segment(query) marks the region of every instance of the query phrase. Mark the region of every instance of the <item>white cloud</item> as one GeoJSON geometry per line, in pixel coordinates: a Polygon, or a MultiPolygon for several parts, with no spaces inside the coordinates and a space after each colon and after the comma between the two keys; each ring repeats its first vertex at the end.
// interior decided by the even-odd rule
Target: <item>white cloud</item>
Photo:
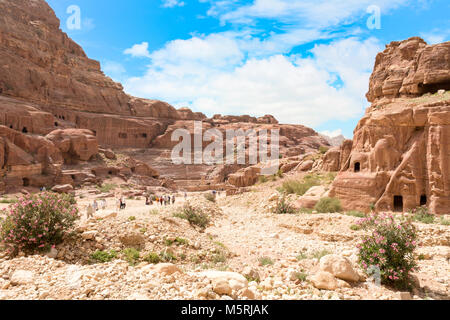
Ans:
{"type": "Polygon", "coordinates": [[[275,19],[280,22],[300,24],[309,28],[325,28],[331,26],[335,26],[344,23],[351,23],[367,14],[366,10],[369,6],[374,5],[379,6],[383,12],[396,8],[411,1],[408,0],[348,0],[344,1],[340,0],[304,0],[300,1],[286,0],[255,0],[249,5],[240,6],[234,1],[215,1],[211,0],[211,8],[208,14],[218,17],[224,23],[228,22],[240,24],[248,24],[253,23],[258,19],[275,19]]]}
{"type": "Polygon", "coordinates": [[[338,130],[330,131],[326,130],[319,133],[321,134],[332,138],[337,137],[343,134],[342,129],[336,129],[338,130]]]}
{"type": "Polygon", "coordinates": [[[446,30],[441,30],[435,29],[429,32],[424,32],[419,35],[429,44],[436,44],[444,42],[450,39],[450,29],[446,30]]]}
{"type": "Polygon", "coordinates": [[[163,0],[162,3],[163,3],[162,6],[166,8],[181,7],[182,7],[186,4],[182,1],[176,0],[163,0]]]}
{"type": "Polygon", "coordinates": [[[142,42],[144,43],[134,45],[130,48],[125,50],[124,53],[130,55],[134,57],[150,57],[150,54],[148,50],[148,46],[149,46],[148,42],[142,42]]]}
{"type": "Polygon", "coordinates": [[[358,116],[364,108],[364,98],[371,69],[376,53],[382,48],[375,39],[361,41],[355,38],[346,39],[318,46],[311,50],[312,57],[306,58],[278,54],[266,57],[258,57],[247,59],[247,53],[240,44],[241,39],[236,39],[228,35],[212,35],[205,37],[197,37],[187,40],[177,40],[169,43],[162,49],[150,54],[151,63],[147,72],[143,77],[132,78],[125,82],[126,90],[135,95],[162,99],[178,106],[187,105],[195,110],[207,113],[238,114],[245,113],[255,115],[273,114],[283,123],[300,123],[313,126],[335,119],[342,120],[358,116]],[[331,84],[337,76],[343,81],[339,89],[331,84]]]}

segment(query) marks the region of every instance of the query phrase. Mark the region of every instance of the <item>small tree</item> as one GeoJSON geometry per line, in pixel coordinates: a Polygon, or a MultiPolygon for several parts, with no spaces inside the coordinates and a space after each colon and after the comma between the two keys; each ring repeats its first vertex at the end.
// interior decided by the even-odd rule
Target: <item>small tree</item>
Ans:
{"type": "Polygon", "coordinates": [[[361,219],[358,223],[363,229],[371,231],[371,234],[363,237],[362,243],[357,245],[359,252],[359,262],[364,271],[369,275],[374,268],[379,269],[381,283],[394,286],[402,289],[410,287],[409,273],[417,267],[413,253],[416,247],[417,232],[411,220],[402,218],[400,221],[396,221],[392,215],[371,213],[368,217],[361,219]]]}
{"type": "Polygon", "coordinates": [[[75,221],[79,218],[78,211],[73,196],[45,192],[39,194],[26,196],[22,198],[3,212],[6,217],[1,220],[0,225],[0,239],[7,247],[9,253],[16,253],[20,250],[31,252],[48,250],[52,247],[62,242],[63,238],[74,225],[75,221]]]}

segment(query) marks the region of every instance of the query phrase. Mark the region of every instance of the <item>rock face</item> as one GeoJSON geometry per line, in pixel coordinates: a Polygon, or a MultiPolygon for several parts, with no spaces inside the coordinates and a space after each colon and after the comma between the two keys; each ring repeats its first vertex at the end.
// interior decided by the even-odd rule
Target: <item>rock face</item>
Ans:
{"type": "MultiPolygon", "coordinates": [[[[32,142],[31,149],[1,136],[0,149],[0,175],[14,177],[14,181],[9,178],[0,182],[0,191],[4,191],[8,185],[52,186],[71,184],[75,186],[81,185],[86,178],[80,179],[81,170],[66,167],[90,160],[98,153],[99,147],[104,150],[118,148],[131,150],[128,155],[141,161],[134,166],[126,168],[93,168],[82,174],[86,175],[95,172],[96,177],[105,176],[112,172],[123,178],[128,178],[134,174],[149,178],[141,183],[154,184],[153,178],[159,177],[159,171],[176,184],[190,187],[201,184],[202,190],[210,190],[218,183],[223,184],[229,175],[246,166],[228,166],[216,176],[209,165],[189,166],[176,166],[171,162],[170,151],[178,142],[172,141],[172,133],[177,129],[186,129],[193,135],[193,121],[202,121],[204,130],[216,129],[223,133],[229,130],[280,130],[280,154],[289,157],[301,155],[330,144],[312,129],[299,125],[282,125],[270,114],[258,118],[246,115],[238,116],[227,116],[217,115],[210,119],[203,114],[184,108],[177,110],[166,102],[132,97],[124,92],[121,84],[114,82],[102,72],[99,62],[89,59],[81,47],[69,38],[60,28],[60,21],[45,0],[1,0],[0,5],[0,62],[0,125],[10,129],[24,141],[32,142]],[[138,148],[148,151],[148,156],[133,151],[138,148]],[[39,144],[46,144],[39,151],[34,147],[39,144]]],[[[243,186],[256,179],[244,177],[245,182],[236,182],[243,186]]],[[[203,142],[203,149],[211,143],[203,142]]],[[[283,170],[291,170],[294,166],[288,166],[283,170]]],[[[90,183],[96,183],[93,178],[89,177],[90,183]]]]}
{"type": "MultiPolygon", "coordinates": [[[[378,210],[405,211],[425,204],[434,214],[445,214],[449,212],[450,204],[450,94],[446,92],[450,71],[450,42],[428,47],[422,39],[413,38],[399,43],[391,43],[384,52],[378,55],[368,94],[369,100],[374,102],[356,128],[351,151],[347,161],[343,152],[339,165],[342,170],[333,184],[330,196],[340,198],[345,209],[353,209],[368,211],[371,203],[378,210]],[[389,97],[407,96],[425,94],[422,98],[403,98],[387,99],[389,97]],[[439,90],[444,90],[435,95],[428,94],[439,90]]],[[[334,169],[338,167],[335,163],[330,165],[334,169]]],[[[336,154],[329,156],[336,159],[336,154]]]]}
{"type": "Polygon", "coordinates": [[[374,71],[370,80],[370,87],[367,97],[370,102],[376,102],[383,98],[394,98],[401,97],[420,96],[426,93],[436,93],[439,89],[450,90],[450,42],[430,46],[421,38],[416,37],[400,42],[393,42],[387,46],[385,50],[377,55],[374,71]]]}
{"type": "Polygon", "coordinates": [[[45,137],[53,142],[58,147],[62,153],[66,163],[72,163],[78,160],[87,161],[89,160],[98,153],[98,143],[92,131],[80,129],[67,129],[65,130],[55,130],[45,137]]]}
{"type": "Polygon", "coordinates": [[[328,150],[328,152],[324,155],[322,167],[324,171],[332,172],[336,172],[342,170],[345,165],[349,157],[352,148],[353,140],[344,140],[339,147],[334,147],[328,150]]]}

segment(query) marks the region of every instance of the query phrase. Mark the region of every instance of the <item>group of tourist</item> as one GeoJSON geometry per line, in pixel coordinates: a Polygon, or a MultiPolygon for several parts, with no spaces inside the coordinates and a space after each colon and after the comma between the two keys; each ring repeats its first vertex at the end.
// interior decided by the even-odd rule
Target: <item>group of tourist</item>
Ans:
{"type": "Polygon", "coordinates": [[[160,204],[161,206],[174,205],[176,201],[176,199],[175,195],[153,196],[155,195],[151,196],[146,196],[146,205],[153,205],[155,201],[156,205],[160,204]]]}
{"type": "Polygon", "coordinates": [[[95,200],[87,206],[87,217],[88,219],[93,217],[93,214],[97,211],[106,209],[107,204],[105,199],[98,200],[100,201],[95,200]]]}

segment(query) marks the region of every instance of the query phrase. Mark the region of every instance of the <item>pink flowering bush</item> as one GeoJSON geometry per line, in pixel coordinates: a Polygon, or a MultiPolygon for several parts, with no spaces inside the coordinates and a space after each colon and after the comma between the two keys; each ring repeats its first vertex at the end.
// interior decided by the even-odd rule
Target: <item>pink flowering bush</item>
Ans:
{"type": "Polygon", "coordinates": [[[380,270],[381,283],[402,289],[410,287],[410,271],[414,272],[417,266],[414,257],[414,251],[416,247],[417,234],[414,226],[409,219],[402,218],[398,221],[391,215],[373,213],[357,222],[363,229],[371,231],[371,234],[363,237],[362,243],[358,244],[359,254],[359,262],[364,271],[369,275],[373,275],[374,267],[380,270]]]}
{"type": "Polygon", "coordinates": [[[4,218],[0,220],[0,239],[6,247],[10,254],[16,253],[19,251],[29,252],[49,250],[49,248],[62,242],[63,238],[74,225],[75,221],[79,218],[78,211],[73,196],[45,192],[39,194],[26,196],[22,198],[16,203],[11,205],[8,209],[4,209],[2,214],[4,218]]]}

